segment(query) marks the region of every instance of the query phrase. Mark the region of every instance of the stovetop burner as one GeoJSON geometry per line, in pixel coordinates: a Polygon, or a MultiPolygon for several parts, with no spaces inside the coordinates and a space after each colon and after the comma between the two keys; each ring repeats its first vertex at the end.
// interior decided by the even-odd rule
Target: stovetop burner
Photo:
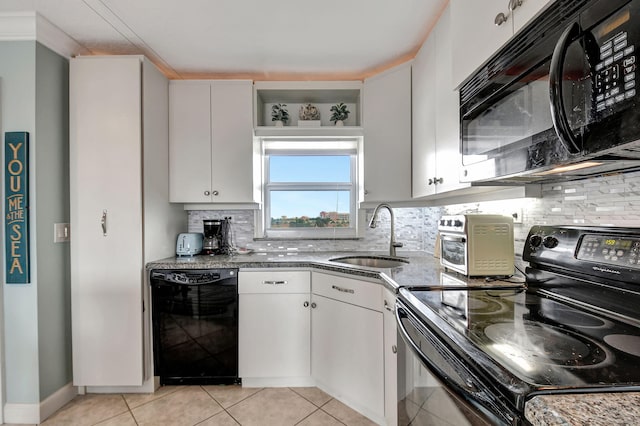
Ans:
{"type": "MultiPolygon", "coordinates": [[[[550,364],[560,366],[583,367],[590,367],[597,366],[607,359],[606,351],[596,343],[582,336],[570,334],[565,330],[528,321],[516,327],[511,323],[498,323],[489,325],[484,329],[484,333],[491,342],[487,347],[489,351],[511,363],[518,363],[518,368],[513,369],[515,374],[524,371],[531,371],[536,368],[536,364],[550,364]]],[[[525,381],[532,377],[524,377],[525,381]]]]}

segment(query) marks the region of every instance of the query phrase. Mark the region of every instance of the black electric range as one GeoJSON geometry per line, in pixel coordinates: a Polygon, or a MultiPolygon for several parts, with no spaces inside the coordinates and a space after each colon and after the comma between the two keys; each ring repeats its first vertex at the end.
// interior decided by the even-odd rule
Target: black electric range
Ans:
{"type": "Polygon", "coordinates": [[[640,391],[640,229],[592,227],[536,227],[530,230],[522,257],[528,263],[523,284],[503,283],[477,287],[467,287],[444,275],[439,286],[409,287],[400,289],[396,311],[400,331],[407,343],[429,369],[455,395],[488,424],[528,424],[523,414],[526,401],[534,395],[556,393],[640,391]]]}

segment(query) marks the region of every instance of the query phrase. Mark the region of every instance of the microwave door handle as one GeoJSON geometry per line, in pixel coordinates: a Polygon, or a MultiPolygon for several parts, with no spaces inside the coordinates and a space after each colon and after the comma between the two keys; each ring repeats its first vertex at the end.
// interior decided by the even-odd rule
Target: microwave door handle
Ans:
{"type": "Polygon", "coordinates": [[[559,40],[556,45],[552,56],[549,75],[549,86],[551,115],[555,130],[562,144],[567,148],[570,153],[579,153],[580,149],[578,140],[574,135],[570,127],[568,119],[565,112],[562,88],[564,63],[568,47],[575,38],[581,33],[581,26],[576,22],[564,30],[559,40]]]}

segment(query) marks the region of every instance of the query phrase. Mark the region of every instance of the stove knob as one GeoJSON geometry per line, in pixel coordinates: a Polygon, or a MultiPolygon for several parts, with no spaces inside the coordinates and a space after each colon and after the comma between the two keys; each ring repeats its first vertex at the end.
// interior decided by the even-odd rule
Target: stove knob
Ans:
{"type": "Polygon", "coordinates": [[[530,246],[533,248],[538,248],[542,243],[542,237],[539,235],[533,235],[529,240],[530,246]]]}
{"type": "Polygon", "coordinates": [[[548,236],[544,238],[543,243],[544,247],[551,249],[556,248],[554,247],[558,246],[559,242],[557,238],[550,236],[548,236]]]}
{"type": "Polygon", "coordinates": [[[463,224],[461,220],[455,220],[454,222],[454,226],[459,227],[461,227],[463,224]]]}
{"type": "Polygon", "coordinates": [[[440,221],[440,225],[443,226],[446,224],[446,220],[442,219],[440,221]]]}

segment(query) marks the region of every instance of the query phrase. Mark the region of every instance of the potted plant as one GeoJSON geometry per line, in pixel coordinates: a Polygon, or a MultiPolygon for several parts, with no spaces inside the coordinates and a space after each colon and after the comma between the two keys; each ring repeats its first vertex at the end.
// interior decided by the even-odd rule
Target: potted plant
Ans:
{"type": "Polygon", "coordinates": [[[274,121],[276,126],[281,127],[289,120],[289,114],[286,108],[286,104],[282,104],[278,103],[273,105],[271,113],[272,121],[274,121]]]}
{"type": "Polygon", "coordinates": [[[335,123],[336,126],[342,126],[347,119],[350,112],[347,108],[347,105],[341,102],[331,107],[330,110],[332,113],[330,121],[335,123]]]}

